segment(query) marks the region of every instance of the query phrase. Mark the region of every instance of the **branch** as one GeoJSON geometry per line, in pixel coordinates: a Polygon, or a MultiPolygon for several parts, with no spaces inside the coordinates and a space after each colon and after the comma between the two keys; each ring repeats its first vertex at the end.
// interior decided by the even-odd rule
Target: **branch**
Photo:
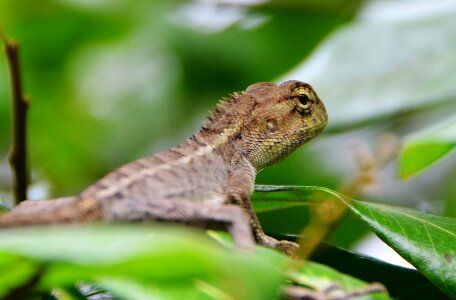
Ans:
{"type": "Polygon", "coordinates": [[[5,46],[4,49],[8,62],[11,81],[12,99],[12,143],[8,157],[13,176],[13,189],[16,205],[27,198],[27,188],[28,182],[26,138],[26,116],[29,102],[24,96],[22,92],[22,85],[19,60],[19,47],[17,43],[8,39],[0,29],[0,37],[3,41],[5,46]]]}
{"type": "MultiPolygon", "coordinates": [[[[371,188],[378,184],[378,171],[382,169],[388,162],[396,156],[399,149],[399,141],[396,136],[389,134],[384,134],[378,138],[376,146],[372,152],[372,149],[361,147],[363,144],[354,145],[353,152],[358,169],[356,176],[352,179],[345,182],[337,191],[348,197],[346,199],[353,199],[356,195],[370,187],[371,188]]],[[[323,199],[314,206],[312,206],[313,212],[311,221],[300,234],[301,238],[299,242],[301,246],[300,258],[307,259],[317,248],[320,243],[330,232],[346,213],[348,206],[341,201],[326,201],[323,199]]]]}

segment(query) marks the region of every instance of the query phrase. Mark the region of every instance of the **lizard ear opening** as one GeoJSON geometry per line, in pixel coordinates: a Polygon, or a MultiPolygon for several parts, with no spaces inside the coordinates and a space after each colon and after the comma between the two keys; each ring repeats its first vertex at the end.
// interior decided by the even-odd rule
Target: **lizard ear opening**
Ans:
{"type": "Polygon", "coordinates": [[[266,123],[267,129],[270,132],[274,132],[278,129],[278,125],[276,120],[272,119],[268,119],[266,123]]]}

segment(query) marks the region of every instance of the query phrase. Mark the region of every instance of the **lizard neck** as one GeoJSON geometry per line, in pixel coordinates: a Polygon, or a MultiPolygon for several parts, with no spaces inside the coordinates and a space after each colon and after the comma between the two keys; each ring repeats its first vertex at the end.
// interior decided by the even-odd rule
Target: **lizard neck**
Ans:
{"type": "Polygon", "coordinates": [[[248,92],[241,92],[239,93],[234,93],[220,101],[207,119],[204,125],[198,133],[198,135],[211,143],[224,141],[224,140],[237,135],[240,133],[245,123],[249,118],[250,115],[253,110],[255,104],[255,100],[248,92]]]}
{"type": "Polygon", "coordinates": [[[217,153],[221,155],[227,164],[232,164],[240,154],[240,142],[242,131],[249,119],[255,105],[255,99],[245,92],[234,93],[228,97],[221,100],[208,118],[204,125],[196,135],[198,139],[202,140],[217,153]]]}

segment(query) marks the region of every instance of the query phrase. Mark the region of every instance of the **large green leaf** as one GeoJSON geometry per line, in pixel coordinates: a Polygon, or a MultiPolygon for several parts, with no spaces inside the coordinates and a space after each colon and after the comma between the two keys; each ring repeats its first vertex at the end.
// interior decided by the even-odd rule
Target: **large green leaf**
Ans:
{"type": "Polygon", "coordinates": [[[403,208],[369,203],[352,200],[332,190],[321,187],[293,187],[257,186],[255,199],[273,199],[276,192],[278,196],[276,200],[294,201],[309,201],[318,192],[328,193],[327,201],[342,201],[347,204],[350,209],[369,225],[372,230],[382,239],[413,265],[443,291],[451,297],[456,297],[456,219],[443,217],[403,208]],[[298,193],[301,197],[295,197],[298,193]]]}
{"type": "Polygon", "coordinates": [[[422,131],[415,134],[406,139],[401,153],[400,162],[400,167],[399,171],[402,178],[408,178],[418,173],[443,157],[456,147],[456,119],[454,117],[448,120],[445,120],[431,128],[427,128],[422,131]]]}
{"type": "Polygon", "coordinates": [[[37,266],[41,266],[41,275],[38,284],[41,290],[48,290],[54,287],[69,287],[81,281],[99,284],[114,293],[126,295],[113,288],[116,282],[121,282],[124,287],[133,287],[128,295],[140,300],[140,295],[164,295],[168,299],[181,299],[190,294],[213,299],[212,292],[217,291],[234,299],[270,299],[278,295],[282,277],[280,271],[285,261],[284,257],[273,252],[258,248],[258,255],[227,250],[206,238],[187,230],[172,228],[167,229],[155,226],[132,226],[97,226],[74,228],[43,228],[4,230],[0,232],[0,298],[14,286],[28,281],[35,273],[37,266]],[[6,281],[3,274],[15,275],[6,281]]]}
{"type": "Polygon", "coordinates": [[[377,204],[355,201],[353,201],[350,206],[353,211],[366,221],[377,235],[392,247],[404,258],[412,264],[420,271],[424,274],[441,289],[451,297],[456,297],[456,219],[427,214],[414,210],[377,204]]]}

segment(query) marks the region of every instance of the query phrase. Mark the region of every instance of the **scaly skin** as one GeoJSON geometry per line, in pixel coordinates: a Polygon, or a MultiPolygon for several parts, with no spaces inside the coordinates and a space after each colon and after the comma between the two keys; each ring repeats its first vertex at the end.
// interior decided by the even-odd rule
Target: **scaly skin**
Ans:
{"type": "Polygon", "coordinates": [[[117,221],[148,220],[180,222],[208,227],[225,228],[230,231],[236,244],[246,248],[253,246],[252,234],[257,243],[280,250],[292,256],[298,248],[296,244],[286,241],[279,241],[264,234],[250,203],[256,172],[282,159],[294,150],[320,133],[327,124],[327,114],[324,106],[310,85],[297,81],[288,81],[278,85],[267,83],[259,83],[249,86],[245,91],[233,94],[219,103],[200,131],[178,146],[166,151],[134,161],[112,172],[89,187],[78,196],[47,201],[26,201],[7,214],[0,217],[0,227],[104,221],[110,222],[117,221]]]}

